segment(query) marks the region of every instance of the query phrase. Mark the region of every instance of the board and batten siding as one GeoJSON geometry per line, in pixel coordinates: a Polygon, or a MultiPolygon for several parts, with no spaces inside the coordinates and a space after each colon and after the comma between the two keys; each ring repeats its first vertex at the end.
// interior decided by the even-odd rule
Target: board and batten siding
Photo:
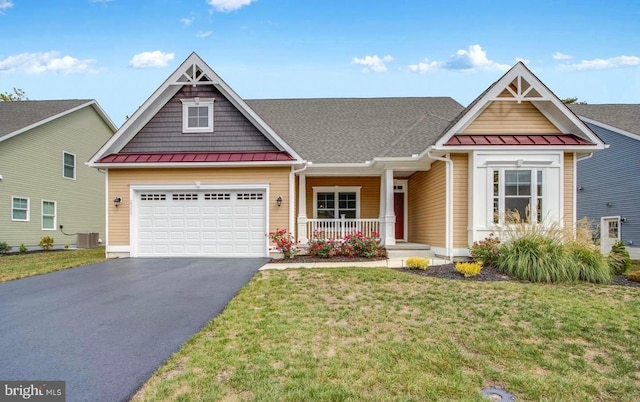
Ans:
{"type": "Polygon", "coordinates": [[[469,179],[469,167],[468,169],[469,158],[469,154],[452,154],[451,159],[453,162],[453,248],[467,248],[469,245],[468,233],[469,221],[468,214],[469,210],[468,205],[469,179]]]}
{"type": "Polygon", "coordinates": [[[626,136],[592,123],[586,123],[605,143],[609,144],[609,148],[595,153],[589,158],[577,161],[577,187],[582,189],[577,192],[577,220],[586,217],[596,224],[600,224],[600,218],[607,216],[619,216],[627,220],[620,225],[621,239],[627,247],[640,247],[640,140],[626,136]]]}
{"type": "Polygon", "coordinates": [[[343,187],[360,187],[360,219],[375,219],[379,218],[380,211],[379,207],[380,199],[380,182],[381,178],[379,176],[365,177],[312,177],[306,176],[306,195],[307,217],[313,219],[313,205],[314,201],[313,194],[313,187],[332,187],[336,186],[343,187]]]}
{"type": "Polygon", "coordinates": [[[563,180],[563,187],[564,191],[563,198],[563,213],[564,219],[563,223],[565,228],[573,228],[575,221],[574,212],[574,157],[573,153],[564,153],[563,164],[564,173],[563,180]]]}
{"type": "Polygon", "coordinates": [[[130,185],[141,184],[175,185],[194,184],[198,182],[203,186],[210,185],[267,183],[269,187],[269,197],[268,201],[269,215],[268,230],[273,231],[280,228],[288,228],[289,194],[288,180],[289,180],[290,167],[240,167],[236,168],[185,168],[139,169],[118,169],[112,168],[108,170],[108,200],[118,197],[122,198],[121,204],[116,208],[113,203],[109,203],[109,227],[108,246],[130,246],[130,185]],[[283,200],[282,204],[279,208],[275,201],[278,196],[282,196],[283,200]]]}
{"type": "Polygon", "coordinates": [[[483,110],[480,114],[467,128],[463,130],[462,134],[534,134],[538,133],[545,134],[562,133],[530,102],[524,102],[520,103],[513,101],[493,101],[490,105],[483,110]]]}
{"type": "Polygon", "coordinates": [[[195,87],[185,85],[178,92],[140,131],[123,149],[122,153],[191,152],[272,151],[279,150],[225,97],[213,85],[199,85],[195,87]],[[191,100],[195,97],[214,99],[213,133],[183,133],[183,105],[180,99],[191,100]]]}
{"type": "Polygon", "coordinates": [[[64,233],[97,232],[104,241],[105,229],[105,174],[84,164],[114,133],[91,105],[83,108],[4,141],[0,143],[0,174],[4,177],[0,183],[0,241],[6,242],[11,246],[37,246],[42,236],[49,236],[53,238],[56,245],[76,244],[77,236],[66,236],[58,230],[58,225],[64,225],[64,233]],[[12,196],[30,198],[30,218],[28,222],[12,221],[12,196]],[[42,200],[56,201],[56,230],[42,230],[42,200]],[[76,155],[76,180],[70,180],[63,177],[63,150],[76,155]]]}
{"type": "Polygon", "coordinates": [[[446,177],[445,162],[437,161],[431,165],[431,170],[413,173],[409,178],[408,187],[408,241],[417,243],[426,244],[436,247],[446,247],[446,177]]]}

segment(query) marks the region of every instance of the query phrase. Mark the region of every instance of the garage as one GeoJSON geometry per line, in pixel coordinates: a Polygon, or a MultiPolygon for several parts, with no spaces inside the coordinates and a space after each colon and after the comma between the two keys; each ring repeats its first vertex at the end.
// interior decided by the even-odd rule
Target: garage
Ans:
{"type": "Polygon", "coordinates": [[[190,190],[156,191],[142,190],[134,192],[133,221],[134,255],[138,257],[262,257],[267,256],[267,224],[266,191],[260,190],[190,190]]]}

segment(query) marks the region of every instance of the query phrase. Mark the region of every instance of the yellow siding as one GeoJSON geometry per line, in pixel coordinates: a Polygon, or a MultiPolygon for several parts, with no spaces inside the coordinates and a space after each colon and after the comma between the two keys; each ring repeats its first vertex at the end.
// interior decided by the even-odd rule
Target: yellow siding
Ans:
{"type": "Polygon", "coordinates": [[[408,241],[425,244],[437,247],[445,247],[446,219],[446,174],[444,162],[435,161],[429,171],[415,173],[409,178],[408,191],[408,241]]]}
{"type": "Polygon", "coordinates": [[[469,186],[468,179],[468,162],[469,158],[468,154],[454,154],[450,156],[453,161],[453,167],[454,171],[453,176],[453,248],[464,248],[468,247],[468,190],[469,186]]]}
{"type": "Polygon", "coordinates": [[[573,215],[574,187],[574,173],[573,166],[574,162],[572,153],[564,153],[564,175],[563,180],[564,192],[563,197],[564,195],[564,226],[568,228],[573,227],[575,217],[573,215]]]}
{"type": "Polygon", "coordinates": [[[529,134],[542,133],[546,134],[555,133],[562,133],[530,102],[524,102],[520,103],[513,101],[493,101],[463,132],[463,134],[529,134]]]}
{"type": "Polygon", "coordinates": [[[286,167],[262,167],[258,168],[187,168],[137,169],[109,169],[108,174],[109,189],[107,199],[112,200],[116,197],[122,197],[122,202],[117,209],[109,202],[109,234],[108,245],[130,245],[130,207],[130,184],[192,184],[198,181],[202,184],[251,183],[268,183],[270,192],[269,209],[270,222],[268,226],[270,231],[280,228],[288,228],[289,195],[288,184],[290,168],[286,167]],[[283,199],[282,205],[278,207],[274,200],[280,195],[283,199]]]}
{"type": "Polygon", "coordinates": [[[380,192],[380,176],[372,177],[306,177],[306,194],[307,218],[313,218],[313,187],[350,186],[360,186],[360,218],[364,219],[379,218],[380,192]]]}

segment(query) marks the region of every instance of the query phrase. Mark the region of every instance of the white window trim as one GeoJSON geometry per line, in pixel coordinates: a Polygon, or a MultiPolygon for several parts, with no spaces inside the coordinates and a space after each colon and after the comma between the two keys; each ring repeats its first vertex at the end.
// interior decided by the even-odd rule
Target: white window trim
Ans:
{"type": "Polygon", "coordinates": [[[214,130],[213,112],[214,108],[214,98],[200,98],[196,97],[192,99],[181,99],[182,107],[183,133],[212,133],[214,130]],[[188,127],[188,111],[189,107],[201,107],[206,105],[208,108],[208,123],[209,123],[207,127],[199,127],[195,128],[191,127],[188,127]]]}
{"type": "Polygon", "coordinates": [[[11,199],[11,220],[13,221],[26,222],[30,221],[30,198],[26,197],[16,196],[12,196],[11,199]],[[14,200],[16,199],[26,199],[27,201],[26,219],[15,219],[13,215],[14,207],[14,200]]]}
{"type": "Polygon", "coordinates": [[[53,200],[45,200],[43,199],[41,203],[41,230],[55,231],[57,228],[57,202],[53,200]],[[45,202],[54,204],[53,224],[53,228],[44,228],[44,204],[45,202]]]}
{"type": "MultiPolygon", "coordinates": [[[[544,223],[545,219],[544,208],[542,212],[541,222],[537,222],[538,191],[537,190],[537,171],[542,172],[542,186],[544,190],[547,179],[546,169],[538,167],[525,168],[521,169],[510,167],[494,167],[489,170],[491,181],[488,188],[488,192],[490,196],[490,201],[488,204],[491,210],[488,216],[490,220],[489,225],[505,225],[504,217],[505,217],[505,170],[525,170],[531,172],[531,193],[529,197],[532,201],[530,211],[530,216],[536,216],[536,223],[544,223]],[[493,221],[494,214],[493,207],[494,196],[493,189],[493,172],[498,171],[499,177],[498,202],[498,207],[499,219],[497,223],[493,221]]],[[[543,209],[546,204],[547,194],[543,190],[542,201],[543,209]]]]}
{"type": "Polygon", "coordinates": [[[332,192],[335,194],[335,201],[336,205],[335,210],[338,211],[338,201],[339,197],[338,193],[343,192],[355,192],[356,196],[356,219],[360,219],[361,211],[360,194],[361,186],[321,186],[317,187],[313,186],[313,218],[318,220],[317,213],[318,215],[317,204],[317,193],[332,192]]]}
{"type": "Polygon", "coordinates": [[[76,180],[77,176],[77,158],[76,154],[67,151],[63,151],[62,166],[63,174],[63,178],[71,180],[76,180]],[[65,155],[68,155],[66,154],[73,156],[74,160],[73,167],[73,177],[67,177],[65,174],[65,155]]]}

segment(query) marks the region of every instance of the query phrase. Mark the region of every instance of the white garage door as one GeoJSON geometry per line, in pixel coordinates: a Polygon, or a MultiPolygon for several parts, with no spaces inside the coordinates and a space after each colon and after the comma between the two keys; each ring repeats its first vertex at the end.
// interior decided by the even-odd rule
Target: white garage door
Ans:
{"type": "Polygon", "coordinates": [[[266,256],[267,252],[266,223],[266,197],[264,191],[217,191],[141,191],[136,193],[135,219],[136,255],[142,257],[152,257],[209,256],[213,257],[266,256]]]}

